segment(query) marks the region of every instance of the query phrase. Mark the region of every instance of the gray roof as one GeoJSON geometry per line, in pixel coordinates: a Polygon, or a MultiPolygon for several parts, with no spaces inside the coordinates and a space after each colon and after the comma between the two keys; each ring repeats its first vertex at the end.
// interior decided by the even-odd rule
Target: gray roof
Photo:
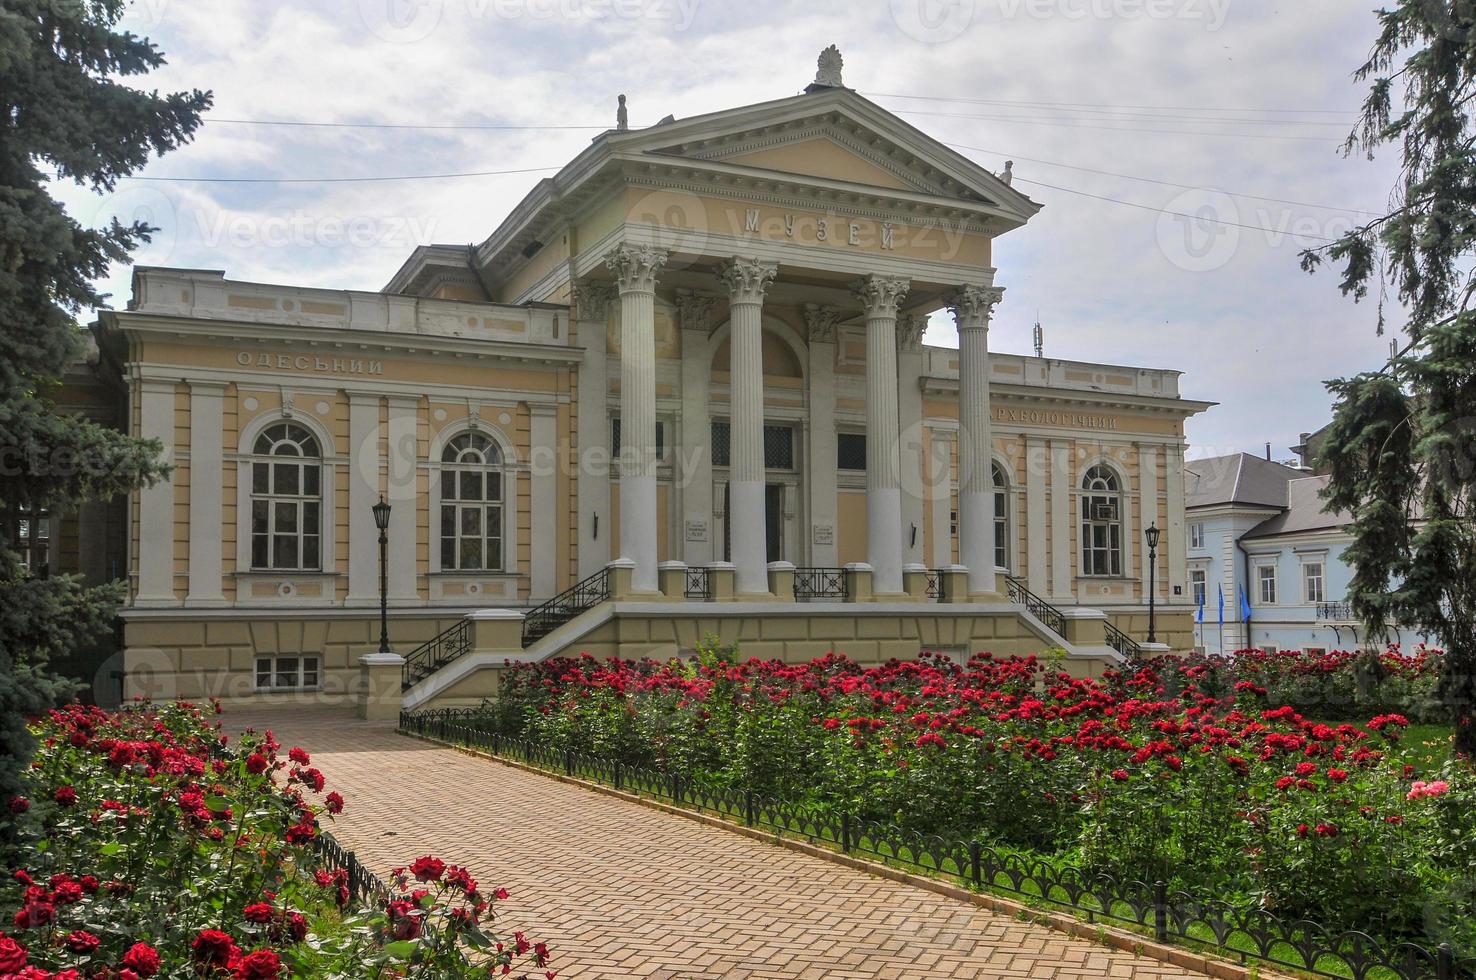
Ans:
{"type": "Polygon", "coordinates": [[[1237,453],[1231,455],[1198,459],[1186,463],[1186,507],[1191,508],[1236,504],[1280,509],[1288,507],[1288,484],[1306,475],[1303,471],[1247,453],[1237,453]]]}
{"type": "Polygon", "coordinates": [[[1244,535],[1245,538],[1258,538],[1342,527],[1352,520],[1352,516],[1345,512],[1328,513],[1324,511],[1325,502],[1320,494],[1330,481],[1328,475],[1306,476],[1290,481],[1287,485],[1288,499],[1287,508],[1281,513],[1266,520],[1244,535]]]}

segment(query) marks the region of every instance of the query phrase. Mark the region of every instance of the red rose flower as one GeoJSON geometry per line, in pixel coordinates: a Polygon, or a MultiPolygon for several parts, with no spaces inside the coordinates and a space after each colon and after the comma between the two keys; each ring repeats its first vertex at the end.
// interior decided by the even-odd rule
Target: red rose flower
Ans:
{"type": "Polygon", "coordinates": [[[10,937],[0,936],[0,973],[17,973],[26,966],[28,959],[28,951],[25,946],[10,937]]]}
{"type": "Polygon", "coordinates": [[[258,902],[244,907],[243,916],[247,921],[260,924],[270,923],[275,912],[270,904],[263,902],[258,902]]]}
{"type": "Polygon", "coordinates": [[[419,881],[435,881],[440,879],[446,868],[445,862],[432,856],[425,856],[415,860],[410,866],[410,871],[419,881]]]}
{"type": "Polygon", "coordinates": [[[8,805],[12,814],[18,815],[23,814],[30,809],[30,801],[24,797],[16,796],[10,800],[8,805]]]}
{"type": "Polygon", "coordinates": [[[247,772],[254,774],[259,774],[264,772],[268,767],[268,761],[265,756],[258,752],[249,756],[246,763],[247,772]]]}
{"type": "Polygon", "coordinates": [[[337,791],[328,793],[326,800],[326,807],[329,813],[335,815],[340,814],[344,808],[344,798],[337,791]]]}
{"type": "Polygon", "coordinates": [[[310,760],[309,754],[303,749],[299,747],[294,747],[289,750],[289,759],[298,765],[305,766],[309,764],[310,760]]]}
{"type": "Polygon", "coordinates": [[[281,963],[276,953],[266,949],[254,951],[242,958],[233,973],[233,980],[277,980],[281,974],[281,963]]]}
{"type": "Polygon", "coordinates": [[[97,937],[83,930],[77,930],[69,934],[65,939],[66,948],[75,953],[83,955],[90,954],[98,948],[100,941],[97,937]]]}
{"type": "Polygon", "coordinates": [[[159,954],[153,947],[146,943],[140,942],[133,945],[125,954],[121,962],[122,966],[132,969],[141,977],[151,977],[159,971],[161,963],[159,954]]]}
{"type": "Polygon", "coordinates": [[[192,955],[196,961],[213,967],[226,968],[239,953],[239,949],[228,934],[217,930],[207,929],[201,931],[191,943],[192,955]]]}
{"type": "Polygon", "coordinates": [[[66,785],[58,788],[55,792],[53,797],[56,803],[62,806],[67,807],[74,806],[77,800],[77,795],[75,790],[71,785],[66,785]]]}

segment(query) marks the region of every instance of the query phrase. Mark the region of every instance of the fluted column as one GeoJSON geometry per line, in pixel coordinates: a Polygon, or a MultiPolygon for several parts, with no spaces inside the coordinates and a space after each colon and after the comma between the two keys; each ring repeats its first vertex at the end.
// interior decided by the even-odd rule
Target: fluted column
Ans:
{"type": "Polygon", "coordinates": [[[735,592],[757,594],[768,592],[763,441],[763,381],[761,339],[762,303],[766,289],[778,273],[776,264],[735,257],[718,272],[730,292],[730,470],[728,519],[730,523],[731,560],[735,567],[735,592]]]}
{"type": "Polygon", "coordinates": [[[960,562],[969,568],[970,593],[991,594],[996,592],[993,509],[992,446],[989,377],[988,324],[993,309],[1002,296],[1002,288],[966,286],[955,292],[948,303],[958,327],[960,358],[959,435],[959,516],[960,562]]]}
{"type": "Polygon", "coordinates": [[[867,435],[867,556],[871,569],[874,594],[902,594],[902,543],[903,535],[900,478],[900,448],[897,352],[897,311],[910,285],[908,279],[873,276],[855,283],[852,290],[864,307],[866,321],[867,435]]]}
{"type": "Polygon", "coordinates": [[[621,300],[621,360],[620,557],[634,561],[630,584],[634,592],[657,592],[657,462],[656,458],[654,296],[657,274],[668,258],[666,251],[647,246],[619,245],[606,255],[606,264],[615,277],[621,300]]]}

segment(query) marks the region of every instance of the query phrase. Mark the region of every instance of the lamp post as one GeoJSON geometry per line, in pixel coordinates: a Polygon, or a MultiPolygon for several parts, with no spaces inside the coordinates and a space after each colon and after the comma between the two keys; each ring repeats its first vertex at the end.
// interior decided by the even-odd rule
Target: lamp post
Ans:
{"type": "Polygon", "coordinates": [[[392,653],[388,639],[387,622],[387,530],[390,518],[391,506],[381,494],[379,501],[371,507],[375,523],[379,531],[380,599],[381,638],[378,653],[392,653]]]}
{"type": "Polygon", "coordinates": [[[1156,643],[1155,601],[1156,595],[1155,581],[1156,559],[1156,551],[1160,541],[1161,532],[1154,523],[1144,530],[1148,549],[1148,628],[1147,643],[1156,643]]]}

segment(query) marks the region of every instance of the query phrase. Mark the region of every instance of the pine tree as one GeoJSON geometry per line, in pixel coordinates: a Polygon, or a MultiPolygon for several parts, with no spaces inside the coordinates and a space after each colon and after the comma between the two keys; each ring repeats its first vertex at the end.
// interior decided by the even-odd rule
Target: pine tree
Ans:
{"type": "Polygon", "coordinates": [[[1472,260],[1476,255],[1476,136],[1468,110],[1476,90],[1476,0],[1405,0],[1376,14],[1381,29],[1368,58],[1354,77],[1372,83],[1358,122],[1344,149],[1372,155],[1385,144],[1398,144],[1403,167],[1390,211],[1324,247],[1302,253],[1302,266],[1312,272],[1325,260],[1342,265],[1341,291],[1363,300],[1373,285],[1378,291],[1380,333],[1391,305],[1406,312],[1407,346],[1382,370],[1329,382],[1336,406],[1322,457],[1330,472],[1327,505],[1353,513],[1353,542],[1346,554],[1354,569],[1349,598],[1370,637],[1381,637],[1393,622],[1415,623],[1438,634],[1447,648],[1439,693],[1454,717],[1457,750],[1476,755],[1476,311],[1472,311],[1472,260]]]}
{"type": "Polygon", "coordinates": [[[0,263],[0,806],[17,791],[17,775],[33,751],[25,720],[69,694],[69,684],[47,673],[46,664],[109,627],[122,595],[119,585],[86,587],[78,577],[33,575],[18,548],[17,527],[44,512],[69,512],[84,501],[106,499],[167,477],[156,442],[138,440],[56,409],[53,398],[64,372],[84,348],[77,314],[104,304],[93,284],[155,231],[140,222],[89,230],[72,219],[48,191],[52,182],[67,180],[103,193],[150,159],[189,141],[210,101],[210,94],[196,91],[164,95],[132,88],[125,81],[163,65],[163,55],[147,40],[116,28],[126,0],[0,0],[0,263]]]}

